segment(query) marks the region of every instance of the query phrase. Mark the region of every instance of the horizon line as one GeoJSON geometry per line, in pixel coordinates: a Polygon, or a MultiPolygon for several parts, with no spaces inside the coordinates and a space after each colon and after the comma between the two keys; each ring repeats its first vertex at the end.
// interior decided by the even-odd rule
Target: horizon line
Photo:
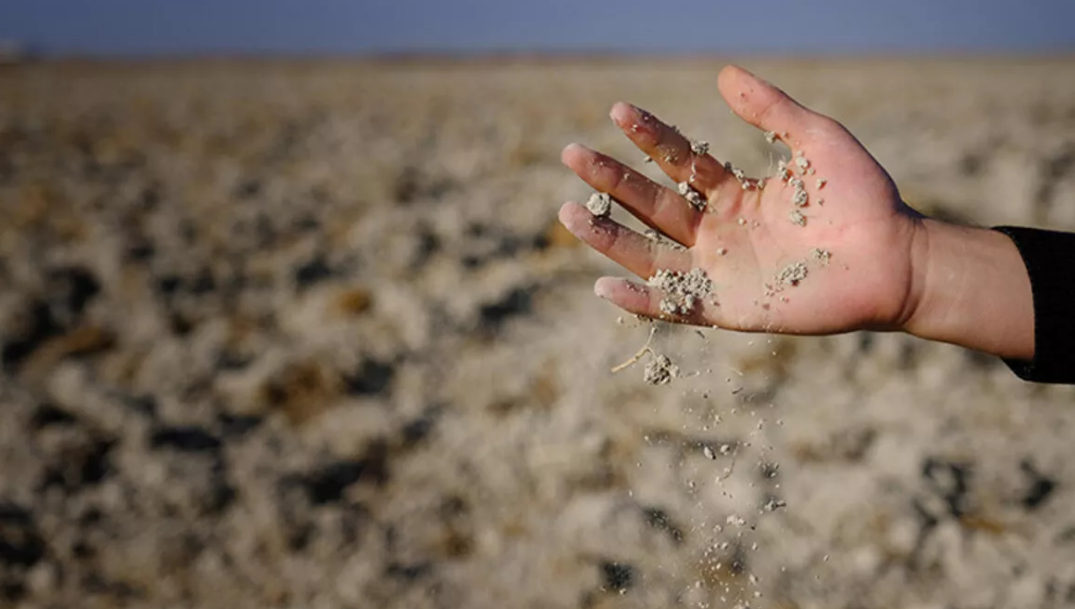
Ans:
{"type": "Polygon", "coordinates": [[[316,61],[320,60],[365,61],[390,63],[516,61],[528,62],[587,61],[615,62],[644,60],[653,61],[706,61],[735,58],[739,59],[792,61],[889,60],[906,60],[1075,59],[1075,49],[903,49],[786,51],[731,50],[679,51],[643,51],[620,49],[434,49],[363,51],[276,51],[260,50],[248,51],[232,50],[120,52],[49,52],[27,46],[6,50],[17,59],[41,62],[171,62],[194,61],[316,61]]]}

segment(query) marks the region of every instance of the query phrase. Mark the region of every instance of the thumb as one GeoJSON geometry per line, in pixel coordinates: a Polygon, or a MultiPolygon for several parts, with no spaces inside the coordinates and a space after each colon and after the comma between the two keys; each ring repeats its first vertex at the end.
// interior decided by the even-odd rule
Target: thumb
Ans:
{"type": "Polygon", "coordinates": [[[801,142],[809,137],[810,133],[823,128],[833,121],[829,118],[805,108],[779,88],[743,69],[737,66],[727,66],[721,72],[718,79],[718,87],[722,95],[734,113],[748,123],[762,130],[776,133],[780,138],[790,145],[792,141],[801,142]]]}

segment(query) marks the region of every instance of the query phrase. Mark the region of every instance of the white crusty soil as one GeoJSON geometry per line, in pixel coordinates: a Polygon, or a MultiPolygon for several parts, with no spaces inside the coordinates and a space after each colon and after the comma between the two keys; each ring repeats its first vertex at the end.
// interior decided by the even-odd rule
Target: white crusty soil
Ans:
{"type": "MultiPolygon", "coordinates": [[[[628,99],[679,125],[750,175],[770,174],[769,147],[758,132],[722,110],[713,86],[720,63],[626,63],[227,62],[108,65],[41,63],[0,73],[0,607],[351,608],[612,608],[672,607],[1047,608],[1066,606],[1075,587],[1075,392],[1021,383],[998,360],[896,334],[782,338],[659,326],[651,347],[680,369],[672,385],[646,385],[642,363],[621,375],[608,372],[645,342],[649,330],[592,294],[593,279],[625,271],[586,248],[553,221],[561,202],[587,198],[589,189],[557,160],[564,144],[579,140],[658,175],[605,117],[613,100],[628,99]]],[[[970,219],[981,226],[1023,222],[1075,230],[1071,60],[748,62],[806,104],[837,115],[898,180],[902,197],[925,212],[970,219]]],[[[843,201],[839,175],[818,164],[829,207],[843,201]]],[[[853,263],[834,244],[830,267],[853,263]]]]}

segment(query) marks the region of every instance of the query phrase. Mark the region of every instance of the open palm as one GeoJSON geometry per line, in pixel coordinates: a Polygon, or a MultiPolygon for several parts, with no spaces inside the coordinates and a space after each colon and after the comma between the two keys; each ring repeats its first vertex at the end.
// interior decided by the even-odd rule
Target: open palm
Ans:
{"type": "Polygon", "coordinates": [[[810,334],[824,334],[868,328],[899,329],[915,310],[919,286],[914,262],[926,245],[920,235],[921,217],[904,204],[887,173],[846,129],[831,119],[804,108],[775,87],[739,68],[727,67],[717,80],[721,94],[738,116],[785,142],[793,152],[788,173],[757,182],[711,157],[704,149],[646,112],[621,102],[612,108],[612,120],[677,183],[686,182],[705,199],[705,205],[691,205],[678,189],[662,186],[613,159],[573,143],[564,150],[563,161],[597,191],[606,192],[640,220],[676,243],[650,239],[606,217],[593,216],[583,205],[568,202],[560,211],[560,219],[573,234],[637,275],[648,279],[662,269],[680,272],[701,268],[712,282],[712,293],[685,310],[664,313],[659,304],[666,295],[653,286],[616,278],[600,278],[595,287],[596,293],[630,312],[682,322],[739,330],[810,334]]]}

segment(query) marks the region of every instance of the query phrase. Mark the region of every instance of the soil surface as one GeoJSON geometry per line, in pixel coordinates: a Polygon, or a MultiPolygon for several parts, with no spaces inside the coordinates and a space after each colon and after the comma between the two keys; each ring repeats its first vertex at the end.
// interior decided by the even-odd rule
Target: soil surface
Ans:
{"type": "MultiPolygon", "coordinates": [[[[994,358],[890,333],[794,339],[659,326],[651,346],[679,370],[670,384],[645,383],[646,360],[613,375],[610,370],[644,345],[651,328],[592,295],[593,279],[620,270],[566,233],[554,220],[563,200],[585,201],[591,191],[558,162],[562,146],[578,140],[655,172],[606,117],[613,102],[627,99],[678,125],[750,175],[769,175],[777,160],[761,134],[732,117],[715,92],[720,62],[205,62],[36,65],[0,68],[0,607],[587,608],[604,607],[1047,608],[1075,603],[1075,389],[1022,383],[994,358]]],[[[994,59],[986,61],[743,62],[806,103],[843,121],[894,176],[906,200],[925,213],[987,225],[1011,223],[1075,230],[1075,61],[994,59]]]]}

